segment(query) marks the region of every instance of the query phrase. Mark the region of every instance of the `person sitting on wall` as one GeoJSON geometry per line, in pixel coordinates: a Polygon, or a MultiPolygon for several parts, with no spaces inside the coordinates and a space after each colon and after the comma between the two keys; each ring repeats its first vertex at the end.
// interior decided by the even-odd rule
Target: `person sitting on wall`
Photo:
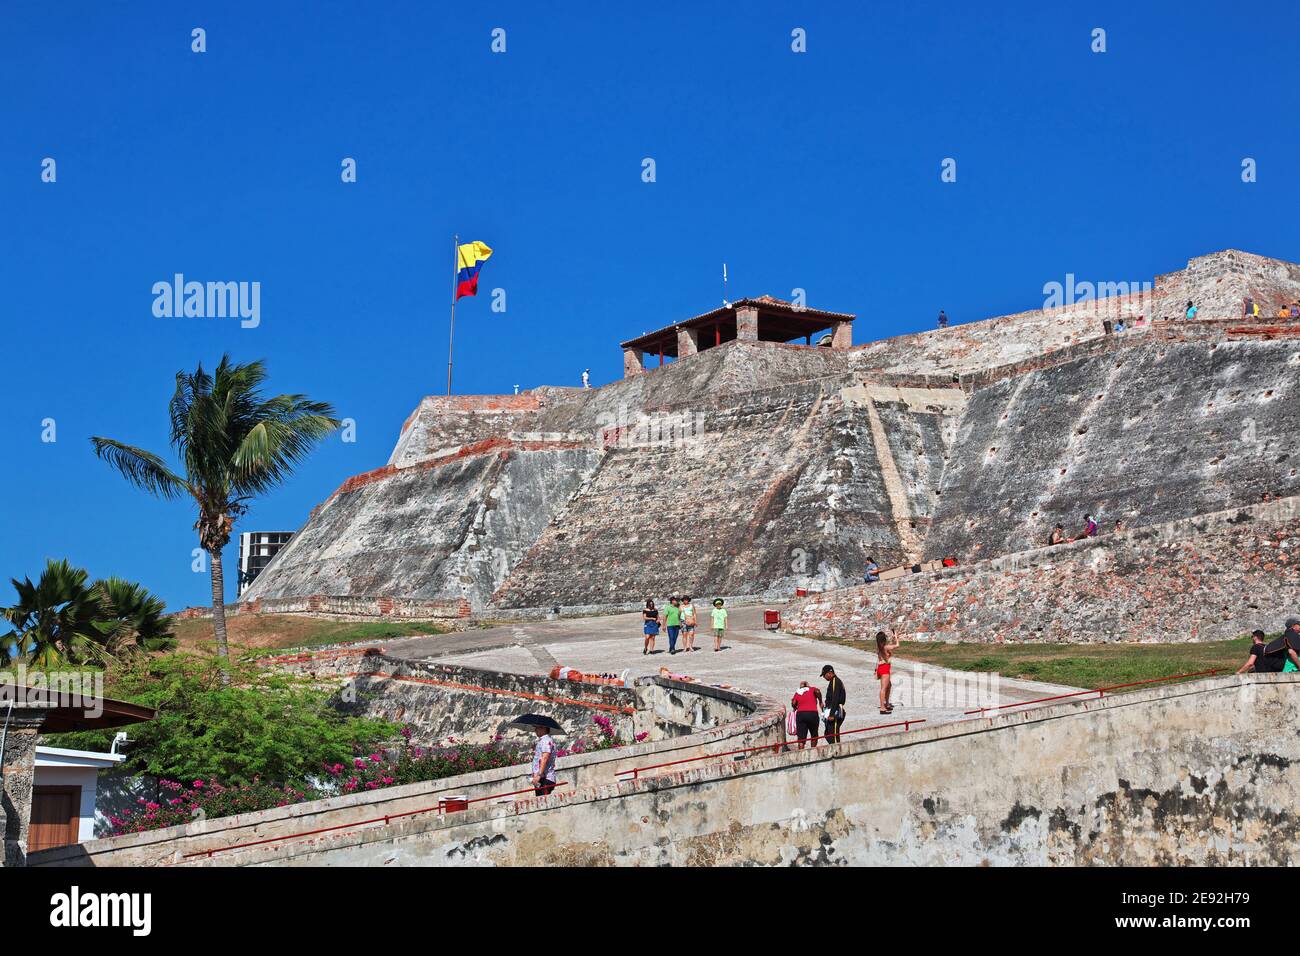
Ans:
{"type": "Polygon", "coordinates": [[[1064,530],[1063,525],[1058,523],[1052,532],[1049,539],[1049,545],[1059,545],[1065,542],[1064,530]]]}
{"type": "Polygon", "coordinates": [[[1252,634],[1252,645],[1246,661],[1235,673],[1240,674],[1250,671],[1255,672],[1266,672],[1264,665],[1266,658],[1266,650],[1265,635],[1262,630],[1256,629],[1252,634]]]}
{"type": "Polygon", "coordinates": [[[1125,330],[1125,322],[1123,318],[1120,318],[1117,322],[1114,330],[1116,334],[1122,334],[1125,330]]]}
{"type": "Polygon", "coordinates": [[[1285,643],[1284,655],[1287,659],[1283,668],[1283,672],[1293,672],[1300,671],[1300,618],[1291,617],[1286,620],[1281,640],[1285,643]]]}
{"type": "Polygon", "coordinates": [[[941,329],[946,328],[948,324],[948,318],[943,310],[941,310],[938,317],[938,327],[941,329]]]}
{"type": "Polygon", "coordinates": [[[1193,301],[1189,300],[1186,307],[1185,316],[1186,320],[1195,320],[1199,308],[1194,305],[1193,301]]]}
{"type": "Polygon", "coordinates": [[[1267,644],[1264,649],[1263,666],[1256,666],[1257,672],[1271,673],[1300,671],[1300,659],[1297,655],[1297,651],[1300,647],[1300,618],[1287,618],[1281,636],[1267,644]]]}
{"type": "Polygon", "coordinates": [[[1285,318],[1289,317],[1289,310],[1286,304],[1284,303],[1279,306],[1279,309],[1277,315],[1278,318],[1285,318]]]}
{"type": "Polygon", "coordinates": [[[1300,301],[1292,303],[1289,309],[1289,318],[1300,318],[1300,301]]]}
{"type": "Polygon", "coordinates": [[[1122,519],[1116,519],[1113,529],[1115,533],[1121,533],[1126,530],[1123,526],[1123,522],[1122,519]]]}
{"type": "Polygon", "coordinates": [[[865,572],[864,583],[873,583],[879,581],[879,567],[875,562],[873,557],[868,557],[865,572]]]}
{"type": "Polygon", "coordinates": [[[1082,537],[1092,537],[1097,534],[1098,524],[1093,518],[1091,514],[1085,514],[1084,519],[1085,524],[1082,537]]]}

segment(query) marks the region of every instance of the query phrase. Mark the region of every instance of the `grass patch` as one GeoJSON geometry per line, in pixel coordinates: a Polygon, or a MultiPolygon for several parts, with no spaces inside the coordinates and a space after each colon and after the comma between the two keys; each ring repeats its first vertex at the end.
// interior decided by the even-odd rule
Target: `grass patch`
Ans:
{"type": "MultiPolygon", "coordinates": [[[[443,634],[450,630],[446,626],[433,622],[407,621],[352,621],[296,615],[256,614],[241,614],[227,617],[228,640],[231,645],[252,650],[271,650],[365,641],[382,641],[405,637],[443,634]]],[[[172,622],[182,648],[193,649],[214,643],[212,619],[188,619],[172,622]]]]}
{"type": "MultiPolygon", "coordinates": [[[[964,671],[995,672],[1010,678],[1020,678],[1089,689],[1215,669],[1230,673],[1246,660],[1252,642],[1247,635],[1236,639],[1215,642],[1164,644],[1109,643],[1105,644],[1020,644],[992,645],[980,642],[904,642],[897,654],[902,658],[964,671]]],[[[848,646],[859,647],[874,654],[874,642],[822,638],[848,646]]]]}

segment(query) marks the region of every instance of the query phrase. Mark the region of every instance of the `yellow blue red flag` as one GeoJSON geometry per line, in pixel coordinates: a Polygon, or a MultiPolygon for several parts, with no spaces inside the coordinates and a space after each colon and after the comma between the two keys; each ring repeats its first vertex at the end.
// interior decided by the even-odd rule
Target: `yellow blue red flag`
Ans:
{"type": "Polygon", "coordinates": [[[456,298],[476,295],[479,272],[483,263],[492,255],[492,249],[482,242],[475,241],[458,246],[458,264],[456,298]]]}

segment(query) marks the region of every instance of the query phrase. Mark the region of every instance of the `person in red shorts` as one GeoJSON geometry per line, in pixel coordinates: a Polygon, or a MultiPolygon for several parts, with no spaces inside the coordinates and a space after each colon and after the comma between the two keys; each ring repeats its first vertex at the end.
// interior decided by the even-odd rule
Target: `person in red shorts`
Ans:
{"type": "Polygon", "coordinates": [[[895,650],[900,646],[896,634],[891,642],[884,631],[879,631],[876,636],[876,642],[878,662],[876,668],[876,676],[880,683],[880,714],[891,714],[894,706],[890,703],[891,683],[891,659],[895,650]]]}

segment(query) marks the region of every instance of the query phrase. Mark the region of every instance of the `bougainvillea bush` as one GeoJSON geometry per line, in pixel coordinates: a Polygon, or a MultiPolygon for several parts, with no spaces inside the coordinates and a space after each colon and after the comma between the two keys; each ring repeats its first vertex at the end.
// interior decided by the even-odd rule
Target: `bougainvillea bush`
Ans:
{"type": "MultiPolygon", "coordinates": [[[[474,744],[450,738],[445,745],[424,747],[412,744],[410,726],[402,729],[402,743],[395,748],[358,755],[344,761],[326,761],[318,776],[296,785],[274,785],[257,778],[247,783],[225,785],[214,779],[197,778],[188,783],[160,780],[160,797],[155,800],[139,799],[137,807],[109,817],[113,836],[186,824],[196,820],[270,809],[298,803],[526,763],[531,759],[531,747],[526,743],[507,743],[499,736],[488,744],[474,744]]],[[[556,748],[558,756],[605,750],[623,745],[608,718],[597,715],[591,743],[580,737],[569,747],[556,748]]],[[[636,734],[638,743],[648,735],[636,734]]]]}

